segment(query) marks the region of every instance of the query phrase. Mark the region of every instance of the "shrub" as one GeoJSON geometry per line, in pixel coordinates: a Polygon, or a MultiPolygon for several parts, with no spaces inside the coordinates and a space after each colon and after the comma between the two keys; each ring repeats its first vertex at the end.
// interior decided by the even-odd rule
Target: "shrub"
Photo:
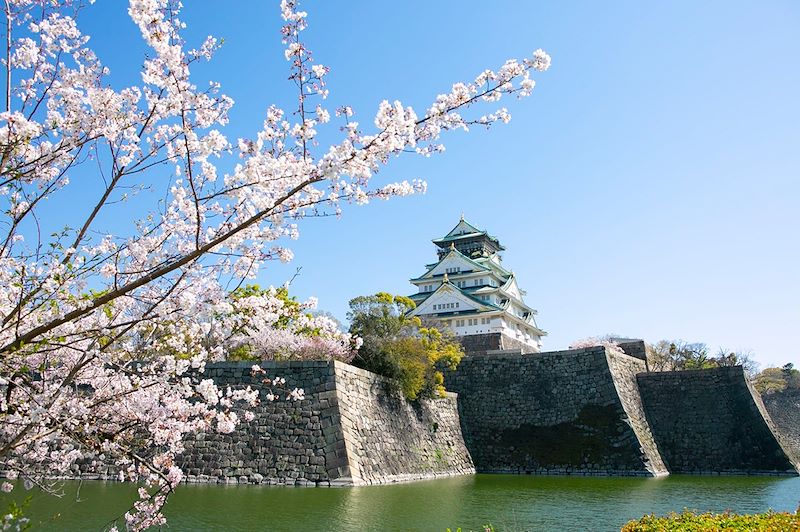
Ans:
{"type": "Polygon", "coordinates": [[[622,527],[622,532],[640,532],[697,531],[743,531],[760,530],[780,532],[794,530],[800,530],[800,516],[796,513],[779,513],[771,511],[759,514],[739,515],[731,512],[698,514],[685,510],[679,514],[674,512],[664,517],[649,515],[629,522],[622,527]]]}
{"type": "Polygon", "coordinates": [[[409,315],[416,305],[409,298],[382,293],[371,296],[360,296],[350,301],[351,312],[347,315],[351,321],[350,333],[362,337],[363,343],[352,363],[357,366],[395,380],[407,399],[413,400],[423,398],[443,397],[445,391],[442,370],[446,368],[455,369],[463,356],[463,351],[460,344],[434,327],[422,327],[419,319],[409,315]]]}

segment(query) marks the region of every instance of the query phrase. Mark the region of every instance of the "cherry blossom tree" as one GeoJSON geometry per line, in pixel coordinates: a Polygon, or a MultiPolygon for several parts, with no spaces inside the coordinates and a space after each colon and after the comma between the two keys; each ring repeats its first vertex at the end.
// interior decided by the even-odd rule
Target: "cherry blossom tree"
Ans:
{"type": "MultiPolygon", "coordinates": [[[[222,390],[201,375],[205,363],[225,357],[225,341],[242,331],[241,314],[234,312],[229,289],[254,277],[269,260],[291,260],[292,254],[284,242],[298,237],[298,221],[309,216],[340,214],[343,206],[425,191],[424,181],[377,184],[373,176],[394,157],[410,152],[425,156],[441,151],[441,134],[510,120],[509,112],[496,104],[502,97],[528,97],[535,86],[530,71],[546,71],[551,59],[541,49],[525,60],[509,60],[496,70],[482,70],[473,81],[455,84],[421,113],[398,102],[382,101],[374,118],[361,124],[350,107],[326,108],[328,67],[315,62],[301,37],[308,17],[292,0],[281,1],[282,40],[298,107],[287,110],[269,106],[261,129],[248,138],[230,139],[224,133],[232,103],[217,84],[191,76],[195,63],[211,60],[220,43],[213,36],[193,46],[184,40],[178,0],[130,0],[128,12],[148,48],[138,87],[112,88],[110,73],[79,28],[81,0],[6,0],[5,108],[0,115],[0,200],[3,212],[0,252],[0,469],[10,481],[17,478],[54,490],[45,478],[67,474],[90,451],[115,464],[122,480],[140,482],[139,497],[125,517],[125,526],[136,531],[165,522],[160,508],[184,476],[176,464],[184,434],[196,431],[231,431],[239,421],[233,407],[270,399],[250,390],[222,390]],[[84,217],[48,237],[37,226],[50,201],[71,189],[70,180],[91,175],[99,185],[86,194],[93,204],[84,217]],[[100,222],[128,194],[146,182],[162,188],[163,200],[142,210],[130,232],[114,232],[100,222]],[[339,141],[323,149],[317,142],[318,130],[339,121],[339,141]],[[228,172],[221,165],[238,157],[228,172]]],[[[268,338],[284,310],[272,293],[247,303],[261,320],[258,334],[268,338]]],[[[13,490],[16,483],[4,481],[2,491],[13,490]]]]}
{"type": "Polygon", "coordinates": [[[619,355],[623,355],[624,352],[619,345],[619,343],[608,336],[604,337],[590,337],[575,341],[569,345],[569,349],[581,349],[595,347],[603,347],[610,352],[619,355]]]}

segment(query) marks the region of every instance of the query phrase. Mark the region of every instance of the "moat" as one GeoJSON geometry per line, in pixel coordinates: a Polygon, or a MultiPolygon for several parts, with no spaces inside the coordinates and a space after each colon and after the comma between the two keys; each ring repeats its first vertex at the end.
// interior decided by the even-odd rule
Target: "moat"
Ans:
{"type": "MultiPolygon", "coordinates": [[[[255,486],[182,485],[171,499],[165,511],[171,530],[394,530],[444,531],[447,527],[477,530],[483,523],[491,523],[499,530],[618,530],[623,523],[646,513],[662,514],[687,508],[703,511],[761,512],[771,508],[778,511],[794,511],[800,502],[800,478],[693,476],[672,475],[664,478],[604,478],[490,475],[481,474],[402,484],[343,488],[306,488],[255,486]]],[[[34,492],[28,515],[33,518],[34,530],[98,530],[123,513],[134,497],[134,485],[109,482],[90,481],[85,483],[67,482],[67,496],[58,501],[34,492]]],[[[24,497],[24,490],[14,491],[24,497]]]]}

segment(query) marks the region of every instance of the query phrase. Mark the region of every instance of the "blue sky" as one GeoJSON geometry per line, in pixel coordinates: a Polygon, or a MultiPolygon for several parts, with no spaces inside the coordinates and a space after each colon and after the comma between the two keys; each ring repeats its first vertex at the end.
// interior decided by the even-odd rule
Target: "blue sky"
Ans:
{"type": "MultiPolygon", "coordinates": [[[[447,233],[463,212],[468,220],[498,236],[506,248],[504,264],[516,272],[530,305],[539,310],[539,325],[550,333],[544,348],[561,349],[576,339],[613,332],[652,341],[680,338],[733,349],[751,349],[762,366],[798,362],[800,307],[800,99],[800,5],[795,2],[473,2],[439,1],[353,2],[304,2],[310,25],[305,37],[317,60],[329,67],[330,106],[351,104],[362,122],[369,122],[381,99],[398,99],[422,112],[437,94],[447,91],[453,82],[472,79],[482,68],[497,68],[509,57],[525,57],[541,46],[554,57],[551,70],[536,76],[537,86],[530,99],[506,102],[514,117],[509,125],[446,136],[447,152],[431,159],[400,158],[375,178],[379,183],[421,177],[429,182],[427,195],[349,208],[342,219],[305,220],[291,266],[269,266],[260,277],[261,284],[281,284],[302,266],[292,290],[300,297],[316,295],[322,308],[344,319],[349,298],[378,291],[410,293],[409,280],[436,258],[430,239],[447,233]]],[[[199,43],[207,33],[224,38],[225,44],[212,63],[196,70],[198,82],[214,78],[237,103],[227,132],[232,139],[258,131],[269,103],[290,108],[294,99],[280,45],[278,2],[188,2],[184,12],[189,37],[199,43]]],[[[126,2],[104,1],[87,10],[83,27],[120,86],[136,83],[144,49],[131,22],[125,17],[126,2]]]]}

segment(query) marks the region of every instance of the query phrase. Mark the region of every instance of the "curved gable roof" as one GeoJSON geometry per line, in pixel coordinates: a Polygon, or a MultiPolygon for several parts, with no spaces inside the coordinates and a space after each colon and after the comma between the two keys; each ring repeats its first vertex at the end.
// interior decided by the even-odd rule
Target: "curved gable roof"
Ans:
{"type": "Polygon", "coordinates": [[[446,281],[433,292],[424,299],[415,309],[411,311],[411,315],[419,315],[429,306],[433,304],[445,294],[452,294],[462,301],[471,305],[471,308],[460,309],[463,311],[472,310],[482,311],[497,310],[502,310],[498,306],[480,299],[471,295],[448,281],[446,281]]]}
{"type": "Polygon", "coordinates": [[[453,247],[448,254],[444,256],[441,260],[432,266],[422,275],[416,278],[411,278],[411,282],[420,280],[429,279],[442,274],[435,274],[433,273],[439,265],[450,257],[454,257],[469,265],[474,267],[478,271],[489,271],[490,268],[468,257],[453,247]]]}

